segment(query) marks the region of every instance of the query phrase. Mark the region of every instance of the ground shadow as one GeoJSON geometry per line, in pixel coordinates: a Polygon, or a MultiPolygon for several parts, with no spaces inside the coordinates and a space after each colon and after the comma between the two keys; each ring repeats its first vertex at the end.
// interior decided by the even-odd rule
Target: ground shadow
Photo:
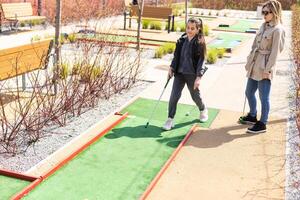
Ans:
{"type": "MultiPolygon", "coordinates": [[[[161,127],[153,125],[150,124],[146,129],[145,126],[146,125],[141,125],[133,127],[126,127],[118,128],[114,128],[109,134],[105,135],[105,138],[110,139],[116,139],[121,137],[140,138],[160,138],[164,137],[160,134],[163,132],[165,132],[161,127]]],[[[198,122],[198,120],[193,120],[188,122],[180,123],[176,124],[172,131],[177,131],[175,130],[186,126],[190,126],[198,122]]],[[[164,138],[167,140],[168,140],[168,138],[164,138]]],[[[172,134],[171,130],[170,133],[171,134],[172,134]]],[[[173,140],[171,137],[170,140],[171,138],[173,142],[173,140]]]]}
{"type": "MultiPolygon", "coordinates": [[[[198,131],[197,134],[193,134],[192,136],[192,140],[190,139],[187,143],[186,145],[191,146],[193,146],[199,148],[212,148],[217,147],[224,144],[232,141],[239,138],[244,138],[254,136],[258,134],[252,134],[246,133],[246,131],[249,126],[245,125],[237,124],[238,125],[234,125],[215,129],[209,129],[205,130],[203,129],[198,131]],[[235,131],[236,130],[241,130],[241,134],[230,134],[231,131],[235,131]]],[[[287,121],[284,119],[281,119],[277,120],[273,120],[268,123],[268,126],[272,126],[272,124],[274,124],[281,123],[287,121]]],[[[268,132],[264,133],[262,134],[268,134],[268,132]]]]}

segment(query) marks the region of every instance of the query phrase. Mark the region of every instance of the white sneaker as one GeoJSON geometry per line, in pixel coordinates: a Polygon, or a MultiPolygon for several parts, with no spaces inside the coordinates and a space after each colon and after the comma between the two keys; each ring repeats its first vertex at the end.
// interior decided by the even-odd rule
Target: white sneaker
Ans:
{"type": "Polygon", "coordinates": [[[200,112],[200,118],[199,116],[200,122],[206,122],[208,119],[208,110],[206,107],[204,110],[200,112]]]}
{"type": "Polygon", "coordinates": [[[172,118],[168,118],[162,128],[164,130],[171,130],[174,126],[174,122],[172,118]]]}

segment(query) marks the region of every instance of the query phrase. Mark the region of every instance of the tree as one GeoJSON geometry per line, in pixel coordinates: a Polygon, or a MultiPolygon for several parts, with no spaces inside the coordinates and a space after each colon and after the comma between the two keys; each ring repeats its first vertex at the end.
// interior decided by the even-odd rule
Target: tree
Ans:
{"type": "Polygon", "coordinates": [[[39,16],[42,15],[42,0],[38,0],[37,3],[37,11],[39,16]]]}
{"type": "Polygon", "coordinates": [[[53,80],[54,84],[54,93],[57,94],[57,87],[56,83],[58,78],[59,71],[60,57],[60,35],[61,17],[61,11],[62,5],[61,0],[56,0],[56,9],[55,26],[55,61],[54,65],[55,67],[53,80]]]}
{"type": "Polygon", "coordinates": [[[138,23],[137,38],[137,50],[140,50],[140,40],[141,24],[141,19],[143,11],[144,4],[144,0],[139,0],[138,7],[138,23]]]}
{"type": "Polygon", "coordinates": [[[187,27],[188,13],[188,0],[185,0],[185,24],[187,27]]]}

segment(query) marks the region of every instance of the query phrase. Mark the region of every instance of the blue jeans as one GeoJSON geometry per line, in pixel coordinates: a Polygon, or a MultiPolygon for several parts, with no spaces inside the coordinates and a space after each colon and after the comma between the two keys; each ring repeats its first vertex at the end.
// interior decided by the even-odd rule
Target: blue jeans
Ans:
{"type": "Polygon", "coordinates": [[[248,80],[245,93],[249,104],[250,110],[250,115],[254,117],[258,114],[257,113],[256,105],[257,107],[255,94],[258,88],[259,92],[259,96],[261,103],[262,108],[261,109],[261,116],[260,121],[266,124],[268,120],[268,117],[270,109],[270,100],[269,100],[271,85],[271,81],[268,79],[264,79],[260,81],[257,81],[250,78],[248,78],[248,80]]]}

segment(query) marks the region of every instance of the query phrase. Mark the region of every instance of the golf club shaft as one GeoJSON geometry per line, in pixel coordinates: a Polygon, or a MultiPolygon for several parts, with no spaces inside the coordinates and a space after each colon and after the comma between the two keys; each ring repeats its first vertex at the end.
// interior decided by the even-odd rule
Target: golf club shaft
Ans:
{"type": "Polygon", "coordinates": [[[246,94],[245,96],[243,108],[243,117],[245,114],[245,110],[246,102],[247,98],[246,100],[246,94]]]}
{"type": "Polygon", "coordinates": [[[167,81],[161,94],[155,105],[154,109],[152,111],[147,123],[147,126],[150,122],[150,120],[151,120],[154,113],[154,111],[155,111],[162,96],[171,78],[170,76],[167,81]]]}

